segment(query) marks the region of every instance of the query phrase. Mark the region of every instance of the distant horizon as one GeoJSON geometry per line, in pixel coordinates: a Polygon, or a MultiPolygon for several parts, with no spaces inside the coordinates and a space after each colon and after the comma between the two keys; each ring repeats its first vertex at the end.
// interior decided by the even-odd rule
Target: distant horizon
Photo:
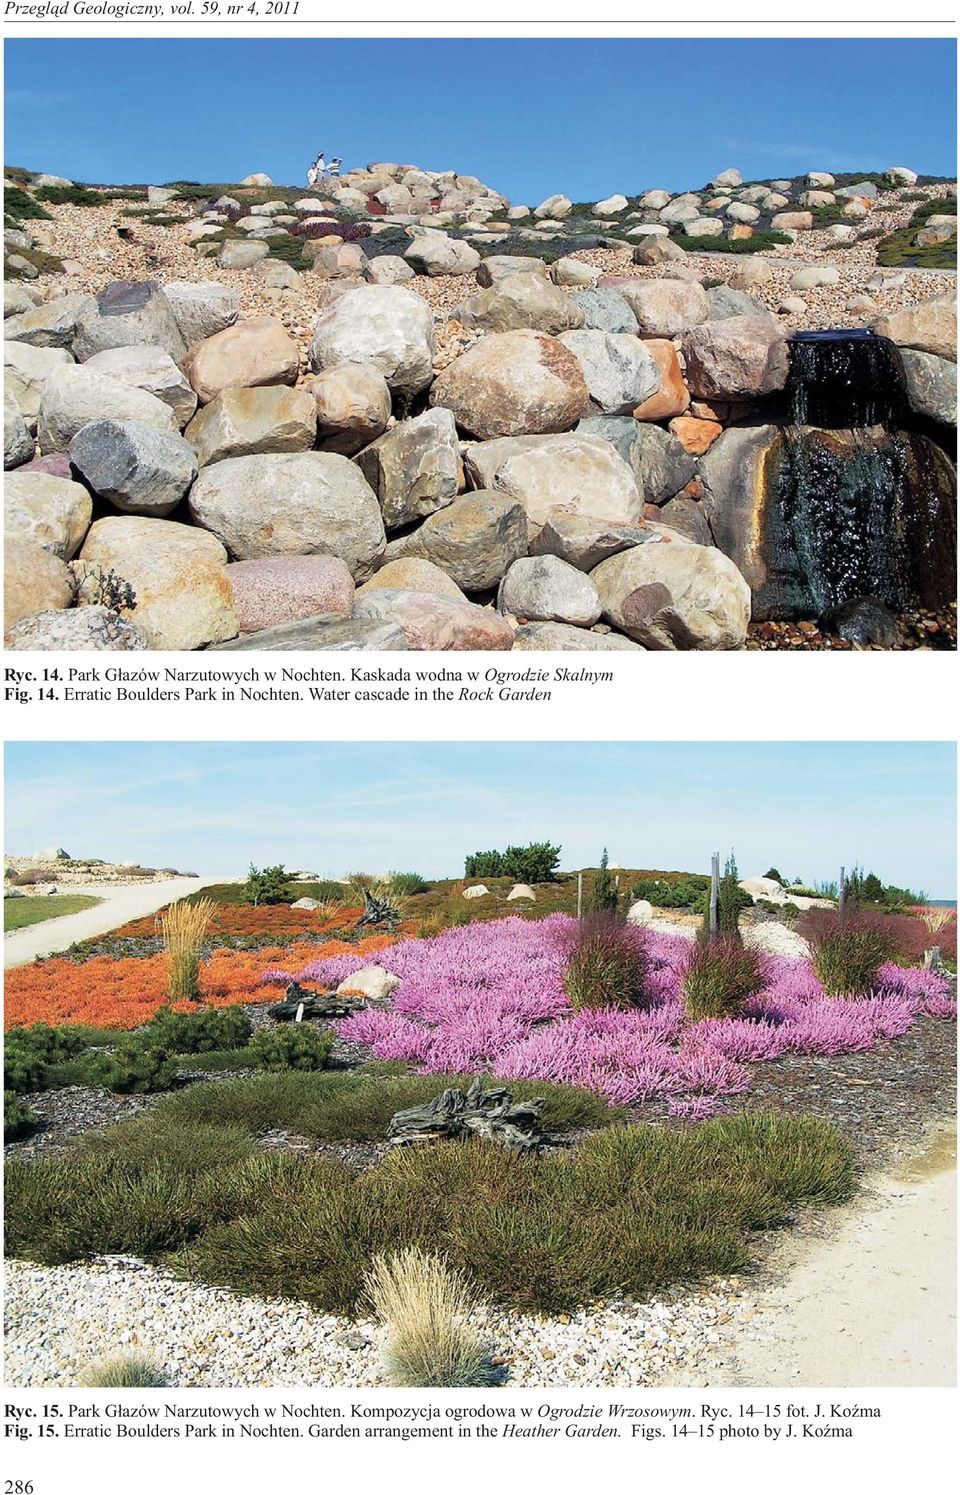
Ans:
{"type": "Polygon", "coordinates": [[[577,202],[660,187],[675,192],[706,184],[719,172],[735,165],[747,181],[794,177],[813,170],[877,173],[897,164],[934,176],[956,175],[955,45],[952,39],[517,39],[197,39],[51,38],[8,40],[5,45],[6,163],[94,183],[237,182],[252,172],[265,172],[280,186],[304,185],[307,165],[319,148],[344,157],[344,170],[383,159],[477,176],[515,202],[535,203],[560,190],[577,202]],[[755,82],[748,129],[728,88],[697,87],[718,77],[755,82]],[[316,99],[310,124],[291,123],[290,99],[316,99]],[[157,129],[157,119],[181,109],[190,129],[157,129]],[[686,114],[684,90],[696,90],[696,118],[686,114]]]}
{"type": "Polygon", "coordinates": [[[596,866],[603,849],[623,867],[707,873],[711,852],[735,852],[741,877],[759,876],[776,866],[788,880],[830,882],[857,864],[890,883],[947,903],[956,900],[956,783],[954,746],[946,743],[331,743],[70,743],[9,743],[6,748],[6,840],[10,855],[32,856],[42,847],[63,846],[72,856],[188,869],[208,878],[243,877],[249,864],[275,864],[338,879],[353,868],[375,873],[416,870],[429,879],[458,878],[468,853],[546,839],[560,845],[563,869],[596,866]]]}

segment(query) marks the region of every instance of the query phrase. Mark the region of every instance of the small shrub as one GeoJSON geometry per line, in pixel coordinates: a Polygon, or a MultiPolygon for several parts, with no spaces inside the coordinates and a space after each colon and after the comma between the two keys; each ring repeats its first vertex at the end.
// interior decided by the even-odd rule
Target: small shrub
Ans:
{"type": "Polygon", "coordinates": [[[764,984],[759,956],[756,952],[745,948],[739,938],[722,934],[714,940],[701,938],[695,943],[684,979],[684,991],[687,1014],[691,1021],[739,1015],[747,999],[761,990],[764,984]]]}
{"type": "Polygon", "coordinates": [[[275,1029],[261,1030],[252,1041],[251,1048],[260,1067],[268,1071],[302,1070],[311,1071],[325,1068],[333,1042],[333,1034],[312,1027],[305,1023],[289,1023],[275,1029]]]}
{"type": "Polygon", "coordinates": [[[29,1135],[37,1128],[37,1117],[12,1091],[4,1094],[4,1143],[17,1140],[29,1135]]]}
{"type": "Polygon", "coordinates": [[[563,984],[574,1010],[641,1007],[645,1005],[647,968],[644,937],[640,929],[623,923],[609,913],[586,915],[574,935],[563,984]]]}
{"type": "Polygon", "coordinates": [[[87,1047],[87,1038],[69,1026],[53,1027],[42,1022],[31,1026],[10,1029],[4,1037],[4,1084],[6,1089],[18,1093],[44,1089],[50,1068],[74,1057],[87,1047]]]}
{"type": "Polygon", "coordinates": [[[530,844],[524,847],[510,846],[502,852],[477,852],[465,858],[465,876],[470,877],[485,877],[508,876],[518,881],[528,883],[547,882],[553,880],[559,863],[561,848],[548,842],[530,844]]]}
{"type": "Polygon", "coordinates": [[[366,1277],[366,1292],[387,1334],[385,1366],[390,1384],[399,1387],[473,1387],[491,1384],[491,1366],[481,1350],[479,1339],[467,1320],[477,1306],[464,1274],[451,1268],[439,1257],[412,1246],[388,1257],[377,1255],[366,1277]]]}
{"type": "Polygon", "coordinates": [[[589,905],[592,911],[599,914],[615,914],[618,906],[618,893],[609,873],[608,852],[604,846],[589,905]]]}
{"type": "Polygon", "coordinates": [[[216,904],[210,899],[202,898],[194,902],[182,900],[173,904],[158,917],[157,924],[168,959],[168,997],[171,1002],[200,1001],[199,974],[205,939],[216,910],[216,904]]]}
{"type": "Polygon", "coordinates": [[[643,899],[660,908],[689,909],[700,914],[705,910],[707,892],[709,888],[709,878],[692,875],[687,877],[674,879],[641,879],[633,884],[632,895],[633,900],[643,899]]]}
{"type": "Polygon", "coordinates": [[[78,1385],[88,1388],[142,1388],[165,1387],[170,1384],[165,1372],[157,1360],[142,1352],[130,1352],[106,1358],[88,1367],[78,1379],[78,1385]]]}
{"type": "Polygon", "coordinates": [[[898,953],[897,933],[891,920],[882,915],[855,909],[844,914],[838,910],[810,909],[797,927],[810,945],[813,967],[824,990],[830,996],[848,998],[864,995],[873,987],[879,967],[898,953]]]}
{"type": "Polygon", "coordinates": [[[728,240],[721,240],[714,236],[692,236],[679,232],[671,235],[672,239],[682,248],[692,253],[711,253],[753,254],[778,245],[792,242],[787,234],[777,230],[755,230],[751,238],[728,240]]]}
{"type": "Polygon", "coordinates": [[[49,220],[53,216],[39,204],[34,196],[19,187],[9,187],[4,190],[3,199],[5,226],[16,226],[25,221],[32,220],[49,220]]]}
{"type": "Polygon", "coordinates": [[[402,896],[409,896],[430,892],[430,885],[418,872],[389,872],[387,880],[388,887],[391,891],[402,896]]]}
{"type": "Polygon", "coordinates": [[[111,1052],[102,1059],[100,1069],[101,1083],[112,1092],[123,1094],[146,1094],[170,1089],[176,1079],[177,1067],[169,1051],[139,1037],[129,1037],[121,1040],[111,1052]]]}
{"type": "Polygon", "coordinates": [[[782,876],[777,868],[771,867],[765,872],[764,877],[777,882],[783,885],[784,881],[782,876]]]}
{"type": "Polygon", "coordinates": [[[245,886],[247,900],[255,906],[275,904],[289,901],[289,886],[293,876],[280,864],[257,869],[251,862],[245,886]]]}
{"type": "Polygon", "coordinates": [[[252,1031],[251,1018],[240,1008],[235,1006],[221,1009],[207,1008],[195,1013],[178,1013],[163,1007],[150,1022],[147,1031],[158,1046],[176,1054],[196,1054],[224,1050],[240,1049],[249,1043],[252,1031]]]}
{"type": "Polygon", "coordinates": [[[105,571],[101,565],[93,564],[75,578],[75,593],[77,601],[87,605],[101,605],[117,612],[135,610],[137,603],[136,594],[131,584],[110,568],[105,571]]]}

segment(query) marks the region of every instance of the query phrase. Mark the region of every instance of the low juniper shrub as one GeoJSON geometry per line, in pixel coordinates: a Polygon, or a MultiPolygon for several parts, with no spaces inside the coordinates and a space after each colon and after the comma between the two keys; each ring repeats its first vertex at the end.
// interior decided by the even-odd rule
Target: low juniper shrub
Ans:
{"type": "Polygon", "coordinates": [[[269,1071],[300,1070],[305,1071],[325,1069],[333,1042],[332,1033],[321,1031],[305,1023],[291,1023],[272,1029],[261,1030],[252,1041],[251,1047],[260,1068],[269,1071]]]}
{"type": "Polygon", "coordinates": [[[12,1091],[4,1094],[4,1142],[11,1142],[29,1135],[37,1128],[37,1117],[12,1091]]]}
{"type": "Polygon", "coordinates": [[[194,1013],[179,1013],[162,1007],[150,1022],[147,1029],[153,1043],[175,1054],[195,1054],[242,1048],[248,1044],[253,1030],[249,1016],[239,1006],[220,1009],[204,1008],[194,1013]]]}
{"type": "Polygon", "coordinates": [[[144,1037],[138,1035],[122,1039],[113,1050],[103,1056],[100,1066],[101,1083],[108,1089],[118,1094],[147,1094],[170,1089],[177,1078],[177,1067],[169,1051],[144,1037]]]}

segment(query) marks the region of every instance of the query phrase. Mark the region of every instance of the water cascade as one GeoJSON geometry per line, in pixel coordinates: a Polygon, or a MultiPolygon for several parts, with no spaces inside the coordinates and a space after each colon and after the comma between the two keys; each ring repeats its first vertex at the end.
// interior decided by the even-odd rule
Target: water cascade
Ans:
{"type": "Polygon", "coordinates": [[[894,343],[862,329],[799,333],[790,338],[789,420],[768,454],[763,551],[768,576],[754,616],[787,618],[820,616],[853,599],[870,598],[898,614],[913,608],[939,608],[955,598],[956,475],[946,452],[912,423],[899,355],[894,343]]]}

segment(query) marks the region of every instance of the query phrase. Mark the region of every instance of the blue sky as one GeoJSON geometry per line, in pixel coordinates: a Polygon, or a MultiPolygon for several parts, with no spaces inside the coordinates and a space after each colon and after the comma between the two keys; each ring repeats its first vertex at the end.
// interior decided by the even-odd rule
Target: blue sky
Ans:
{"type": "Polygon", "coordinates": [[[955,753],[951,744],[778,744],[350,743],[344,744],[90,743],[9,743],[6,748],[6,852],[26,855],[57,843],[74,855],[174,866],[208,875],[242,875],[249,865],[277,862],[335,877],[349,870],[416,870],[427,876],[460,876],[466,852],[547,838],[562,845],[562,867],[595,865],[605,844],[614,863],[674,870],[709,870],[709,853],[735,848],[742,875],[763,874],[772,863],[788,878],[833,879],[841,864],[860,863],[885,879],[943,898],[955,897],[955,753]]]}
{"type": "Polygon", "coordinates": [[[516,201],[534,201],[561,189],[577,200],[659,186],[673,190],[701,186],[721,169],[739,165],[747,179],[799,174],[812,169],[878,171],[897,163],[935,174],[955,173],[955,43],[948,39],[420,40],[44,38],[6,41],[6,162],[92,182],[230,181],[264,170],[279,184],[298,184],[317,149],[342,156],[346,167],[384,159],[475,174],[516,201]]]}

